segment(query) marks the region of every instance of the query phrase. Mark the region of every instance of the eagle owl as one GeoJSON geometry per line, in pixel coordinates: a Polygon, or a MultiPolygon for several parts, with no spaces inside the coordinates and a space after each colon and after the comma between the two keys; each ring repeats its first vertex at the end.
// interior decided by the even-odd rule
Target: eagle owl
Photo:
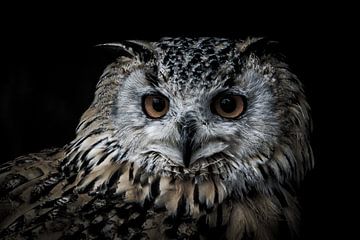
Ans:
{"type": "Polygon", "coordinates": [[[201,38],[163,38],[156,42],[132,41],[105,44],[101,46],[116,51],[118,58],[105,69],[97,85],[94,100],[82,117],[77,127],[75,140],[61,148],[50,149],[20,157],[1,166],[0,171],[1,210],[0,235],[1,239],[92,239],[96,238],[115,239],[288,239],[298,236],[299,211],[296,191],[306,173],[313,165],[312,154],[309,139],[311,124],[308,105],[300,82],[274,48],[274,43],[261,38],[251,38],[244,40],[205,37],[201,38]]]}

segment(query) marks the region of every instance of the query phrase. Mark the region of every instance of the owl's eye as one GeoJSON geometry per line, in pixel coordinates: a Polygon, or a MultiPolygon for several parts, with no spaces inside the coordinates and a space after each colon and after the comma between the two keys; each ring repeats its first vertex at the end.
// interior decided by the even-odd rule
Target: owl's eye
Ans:
{"type": "Polygon", "coordinates": [[[245,100],[243,96],[237,95],[224,95],[222,96],[216,97],[211,106],[211,109],[213,113],[225,118],[232,119],[239,117],[244,111],[245,109],[245,100]]]}
{"type": "Polygon", "coordinates": [[[159,95],[148,95],[143,98],[143,109],[146,114],[151,118],[157,119],[162,117],[168,112],[169,108],[169,102],[167,98],[163,96],[159,95]]]}

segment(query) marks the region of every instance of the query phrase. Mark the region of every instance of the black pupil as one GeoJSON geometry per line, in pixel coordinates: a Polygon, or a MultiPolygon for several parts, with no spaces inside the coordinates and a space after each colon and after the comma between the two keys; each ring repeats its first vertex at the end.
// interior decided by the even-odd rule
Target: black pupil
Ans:
{"type": "Polygon", "coordinates": [[[160,112],[164,110],[165,106],[165,100],[163,98],[157,97],[153,97],[152,104],[154,110],[158,112],[160,112]]]}
{"type": "Polygon", "coordinates": [[[236,108],[236,103],[233,98],[229,97],[225,97],[220,100],[220,106],[223,111],[227,113],[229,113],[233,112],[236,108]]]}

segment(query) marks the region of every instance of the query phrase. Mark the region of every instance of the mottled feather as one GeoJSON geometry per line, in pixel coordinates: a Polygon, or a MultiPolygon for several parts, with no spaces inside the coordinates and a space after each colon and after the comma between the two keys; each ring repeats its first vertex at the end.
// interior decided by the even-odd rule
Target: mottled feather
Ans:
{"type": "Polygon", "coordinates": [[[252,38],[242,41],[219,38],[164,38],[156,42],[145,42],[133,41],[104,45],[113,48],[119,48],[122,55],[105,69],[96,88],[94,101],[81,118],[73,141],[62,148],[45,150],[39,153],[23,156],[2,165],[0,169],[0,238],[5,239],[240,239],[285,239],[296,238],[298,231],[299,213],[296,189],[313,165],[312,154],[309,139],[311,124],[308,105],[300,82],[279,56],[265,49],[272,45],[262,39],[252,38]],[[246,100],[245,113],[234,119],[226,119],[214,113],[211,107],[217,97],[224,93],[242,96],[246,100]],[[162,119],[153,119],[145,114],[142,100],[144,96],[158,94],[169,100],[169,110],[162,119]]]}

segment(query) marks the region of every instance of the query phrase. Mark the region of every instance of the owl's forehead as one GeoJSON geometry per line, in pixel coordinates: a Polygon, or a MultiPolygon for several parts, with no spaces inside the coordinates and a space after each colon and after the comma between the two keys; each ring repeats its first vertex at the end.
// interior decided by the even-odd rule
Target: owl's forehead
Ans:
{"type": "Polygon", "coordinates": [[[157,52],[157,66],[160,74],[159,77],[162,78],[170,84],[174,84],[180,87],[186,86],[189,87],[210,87],[218,81],[223,80],[221,74],[228,77],[235,73],[238,59],[234,41],[228,39],[218,38],[212,38],[165,38],[154,44],[157,52]]]}

